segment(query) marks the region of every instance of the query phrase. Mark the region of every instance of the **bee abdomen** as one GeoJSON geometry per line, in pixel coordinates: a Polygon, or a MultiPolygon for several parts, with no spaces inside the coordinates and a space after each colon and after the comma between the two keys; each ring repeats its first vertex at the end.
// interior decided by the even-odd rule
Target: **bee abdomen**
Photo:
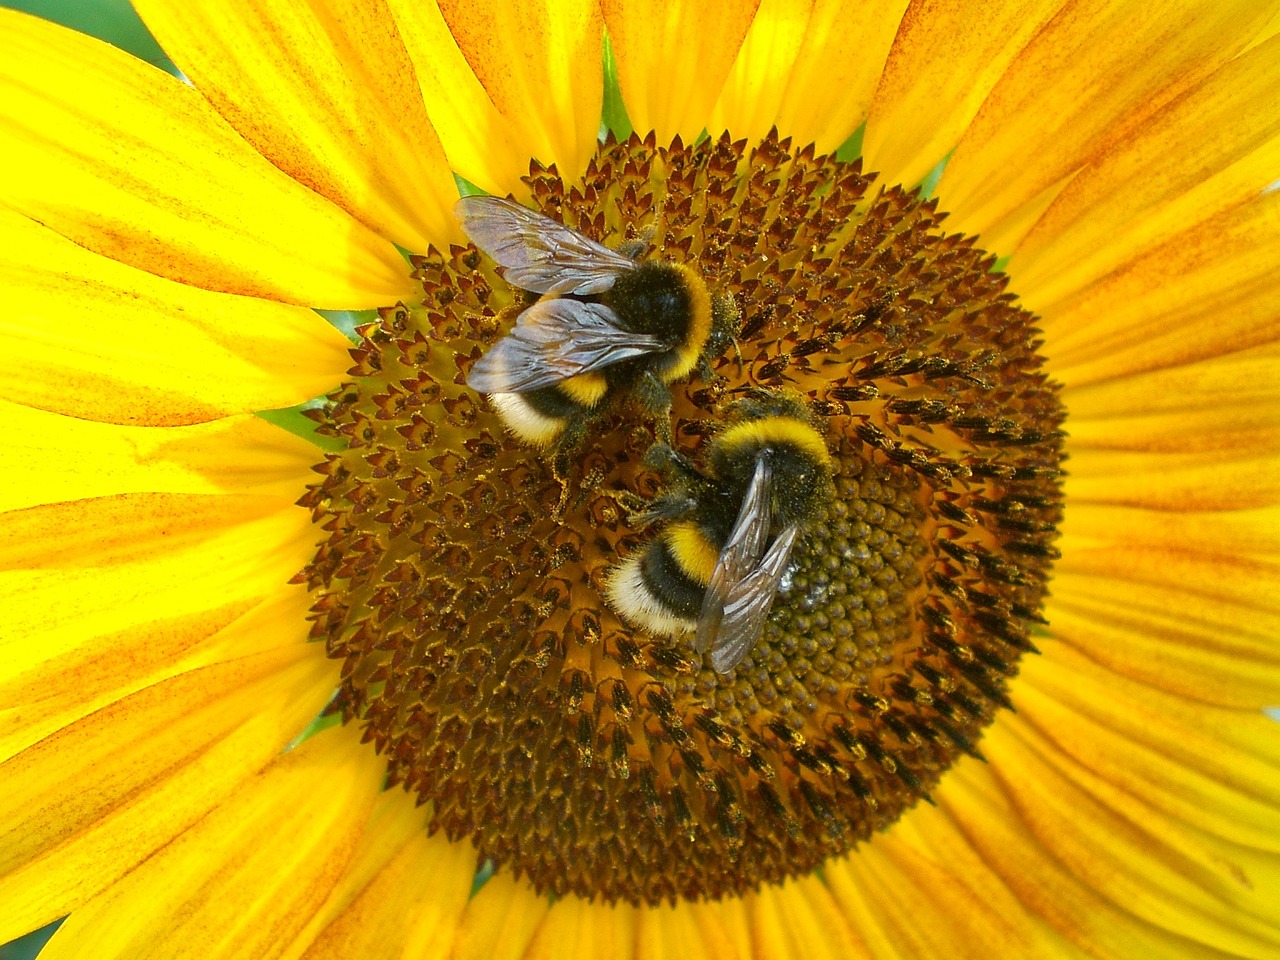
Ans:
{"type": "Polygon", "coordinates": [[[643,551],[628,558],[614,570],[609,580],[607,591],[610,603],[623,618],[654,635],[673,636],[692,633],[696,628],[705,590],[705,583],[699,583],[686,573],[665,535],[658,538],[643,551]]]}

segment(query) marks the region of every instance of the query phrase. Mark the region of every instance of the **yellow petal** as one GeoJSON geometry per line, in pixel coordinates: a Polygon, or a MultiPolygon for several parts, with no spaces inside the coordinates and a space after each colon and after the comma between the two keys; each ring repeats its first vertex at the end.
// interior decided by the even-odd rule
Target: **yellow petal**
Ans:
{"type": "Polygon", "coordinates": [[[1280,359],[1280,342],[1273,342],[1199,363],[1174,366],[1068,388],[1063,395],[1070,412],[1071,444],[1144,449],[1156,443],[1156,431],[1172,430],[1185,436],[1211,432],[1200,419],[1202,415],[1216,416],[1219,422],[1211,429],[1218,432],[1240,421],[1264,426],[1280,412],[1280,383],[1273,374],[1280,359]],[[1107,423],[1115,420],[1124,421],[1131,429],[1108,430],[1107,423]],[[1176,419],[1195,422],[1179,428],[1176,419]],[[1157,429],[1141,428],[1142,424],[1158,425],[1157,429]],[[1135,439],[1132,427],[1141,430],[1135,439]]]}
{"type": "Polygon", "coordinates": [[[1230,448],[1207,454],[1202,449],[1189,452],[1162,452],[1073,449],[1065,486],[1070,502],[1193,512],[1263,508],[1280,500],[1280,465],[1274,453],[1264,457],[1249,448],[1239,452],[1230,448]]]}
{"type": "Polygon", "coordinates": [[[428,120],[413,68],[386,8],[382,4],[297,3],[281,0],[231,5],[215,2],[172,3],[167,0],[138,0],[137,11],[168,54],[223,117],[263,155],[292,178],[311,187],[387,239],[416,252],[462,239],[451,209],[458,193],[441,146],[428,120]]]}
{"type": "MultiPolygon", "coordinates": [[[[468,842],[452,842],[440,835],[428,839],[420,823],[416,835],[361,893],[358,899],[329,926],[305,955],[308,960],[328,957],[338,960],[349,958],[403,957],[426,958],[449,956],[449,947],[470,891],[476,868],[476,849],[468,842]]],[[[413,809],[412,801],[400,795],[394,798],[413,809]]]]}
{"type": "Polygon", "coordinates": [[[188,427],[124,427],[70,418],[0,401],[0,416],[8,427],[8,437],[0,452],[0,471],[10,476],[24,475],[24,482],[7,485],[0,494],[0,509],[12,510],[40,504],[128,493],[243,493],[275,495],[286,503],[299,497],[307,482],[315,477],[309,468],[321,458],[315,446],[254,416],[240,416],[188,427]]]}
{"type": "Polygon", "coordinates": [[[872,99],[900,21],[907,6],[907,0],[886,0],[872,4],[848,0],[818,0],[777,108],[777,124],[784,135],[794,135],[802,145],[813,139],[820,150],[831,151],[841,145],[868,117],[872,99]]]}
{"type": "Polygon", "coordinates": [[[636,957],[646,960],[739,960],[752,956],[747,905],[741,897],[729,897],[716,901],[680,902],[673,906],[665,905],[641,908],[637,915],[636,957]]]}
{"type": "Polygon", "coordinates": [[[1242,875],[1239,865],[1219,860],[1208,849],[1194,849],[1186,835],[1143,804],[1110,785],[1086,767],[1069,760],[1020,717],[1010,717],[994,728],[990,737],[1001,744],[1002,765],[996,768],[1002,787],[1036,843],[1101,896],[1153,926],[1190,941],[1245,956],[1263,956],[1280,950],[1280,931],[1267,920],[1275,918],[1262,907],[1280,897],[1280,889],[1257,889],[1258,879],[1242,875]]]}
{"type": "Polygon", "coordinates": [[[1117,265],[1110,274],[1064,301],[1042,307],[1046,352],[1055,376],[1073,388],[1098,381],[1224,356],[1280,340],[1280,315],[1275,308],[1280,289],[1280,191],[1256,197],[1191,226],[1130,262],[1117,265]]]}
{"type": "Polygon", "coordinates": [[[1261,509],[1217,512],[1153,511],[1116,506],[1072,503],[1060,528],[1064,541],[1070,543],[1072,549],[1088,550],[1113,544],[1190,556],[1212,563],[1216,557],[1232,557],[1261,561],[1280,559],[1280,505],[1272,504],[1261,509]]]}
{"type": "Polygon", "coordinates": [[[867,939],[872,956],[880,960],[912,960],[919,957],[971,958],[1053,956],[1043,929],[1032,923],[1018,902],[963,841],[932,830],[927,842],[904,843],[903,834],[915,839],[921,832],[913,826],[919,818],[937,818],[936,811],[922,807],[910,813],[887,834],[858,847],[853,855],[825,864],[823,874],[837,902],[867,939]]]}
{"type": "Polygon", "coordinates": [[[637,908],[626,905],[603,906],[572,895],[557,901],[551,908],[532,941],[526,954],[529,960],[598,960],[603,957],[627,960],[635,955],[637,908]]]}
{"type": "MultiPolygon", "coordinates": [[[[1045,740],[1111,786],[1171,817],[1238,844],[1280,853],[1280,783],[1274,775],[1280,749],[1272,721],[1257,711],[1235,712],[1161,692],[1114,674],[1075,651],[1053,649],[1050,661],[1029,664],[1017,689],[1017,706],[1023,721],[1045,740]]],[[[1166,841],[1175,845],[1176,829],[1169,829],[1166,841]]]]}
{"type": "Polygon", "coordinates": [[[713,135],[727,129],[734,138],[762,139],[774,125],[799,146],[815,141],[820,152],[834,151],[862,124],[907,0],[870,4],[847,0],[763,0],[706,127],[713,135]]]}
{"type": "Polygon", "coordinates": [[[1055,639],[1082,651],[1112,671],[1188,698],[1231,707],[1256,709],[1259,704],[1275,702],[1275,691],[1280,684],[1280,657],[1254,640],[1252,650],[1232,649],[1221,641],[1222,630],[1216,626],[1181,622],[1175,613],[1136,615],[1117,600],[1081,604],[1077,590],[1073,597],[1051,602],[1048,614],[1055,639]],[[1114,616],[1129,617],[1116,623],[1114,616]]]}
{"type": "MultiPolygon", "coordinates": [[[[762,0],[706,126],[712,136],[729,129],[734,138],[762,139],[777,122],[778,110],[788,75],[800,52],[815,6],[815,0],[762,0]]],[[[802,144],[814,139],[804,131],[787,129],[784,135],[794,135],[802,144]]]]}
{"type": "Polygon", "coordinates": [[[457,45],[507,127],[518,154],[555,164],[565,178],[580,175],[596,150],[603,101],[602,64],[603,26],[599,6],[589,0],[465,0],[441,0],[439,7],[457,45]]]}
{"type": "Polygon", "coordinates": [[[279,758],[203,819],[110,888],[72,915],[45,948],[53,959],[88,956],[131,958],[272,956],[297,936],[348,870],[378,796],[385,766],[370,746],[360,744],[356,730],[332,728],[314,736],[279,758]]]}
{"type": "Polygon", "coordinates": [[[1223,65],[1203,83],[1137,129],[1074,177],[1018,246],[1007,268],[1029,308],[1039,310],[1060,301],[1119,264],[1126,262],[1188,225],[1197,223],[1256,194],[1280,173],[1280,113],[1274,106],[1280,86],[1280,36],[1223,65]]]}
{"type": "MultiPolygon", "coordinates": [[[[1045,841],[1023,818],[1034,815],[1006,794],[1007,780],[997,779],[1000,768],[1010,767],[1010,777],[1017,777],[1020,757],[1008,743],[1009,737],[987,737],[982,748],[991,761],[988,766],[967,760],[948,773],[935,797],[982,858],[1026,906],[1028,911],[1042,916],[1062,938],[1075,944],[1084,955],[1107,957],[1135,957],[1177,960],[1221,958],[1223,954],[1138,919],[1129,909],[1131,902],[1115,903],[1105,879],[1076,871],[1060,862],[1045,841]]],[[[1096,852],[1100,858],[1106,855],[1106,840],[1096,852]]],[[[1000,733],[999,723],[992,732],[1000,733]]]]}
{"type": "Polygon", "coordinates": [[[635,955],[643,960],[717,960],[749,956],[746,950],[735,951],[731,940],[719,929],[708,929],[703,922],[707,912],[696,913],[689,903],[681,902],[673,906],[663,905],[639,909],[637,917],[638,924],[635,955]]]}
{"type": "MultiPolygon", "coordinates": [[[[113,497],[42,506],[4,514],[0,530],[0,610],[6,626],[0,637],[0,681],[12,698],[25,689],[38,701],[50,696],[48,672],[101,662],[118,649],[122,656],[153,635],[166,644],[169,631],[183,636],[210,623],[214,631],[243,608],[290,591],[284,586],[312,554],[316,535],[305,512],[272,498],[247,495],[130,494],[113,497]]],[[[29,743],[34,736],[20,707],[16,717],[5,717],[29,743]]],[[[22,705],[26,700],[5,698],[5,706],[22,705]]],[[[78,703],[72,690],[60,693],[78,703]]]]}
{"type": "Polygon", "coordinates": [[[978,12],[968,0],[945,0],[937,3],[913,3],[903,17],[872,101],[863,144],[864,167],[879,171],[889,182],[918,183],[951,151],[989,93],[1014,58],[1049,17],[1062,5],[1062,0],[1028,0],[984,5],[978,12]]]}
{"type": "MultiPolygon", "coordinates": [[[[258,641],[269,649],[179,674],[108,705],[36,743],[0,766],[6,789],[0,793],[4,837],[0,843],[0,939],[8,940],[74,910],[146,859],[244,784],[311,719],[331,695],[336,669],[296,636],[282,645],[277,637],[259,634],[258,641]]],[[[325,796],[341,785],[328,782],[314,796],[325,796]]]]}
{"type": "Polygon", "coordinates": [[[640,135],[656,130],[658,142],[669,141],[678,134],[686,144],[693,142],[707,124],[761,0],[736,0],[712,6],[687,0],[649,0],[641,3],[601,0],[617,66],[618,79],[629,120],[640,135]]]}
{"type": "Polygon", "coordinates": [[[1168,104],[1194,88],[1223,63],[1243,49],[1279,7],[1275,0],[1227,0],[1209,5],[1163,2],[1138,4],[1098,1],[1066,7],[1029,41],[988,96],[948,162],[937,190],[942,208],[951,212],[950,227],[981,235],[986,249],[1011,251],[1030,222],[1017,214],[1024,205],[1045,203],[1043,194],[1083,165],[1126,138],[1168,104]]]}
{"type": "Polygon", "coordinates": [[[200,666],[248,655],[264,647],[264,639],[302,643],[306,638],[305,617],[309,609],[308,597],[300,588],[287,588],[277,597],[207,601],[202,609],[166,616],[105,636],[89,636],[78,643],[72,642],[29,667],[6,676],[0,684],[0,758],[6,758],[134,692],[200,666]]]}
{"type": "Polygon", "coordinates": [[[1077,547],[1064,542],[1063,556],[1053,579],[1053,597],[1046,612],[1054,634],[1102,664],[1160,687],[1205,701],[1257,707],[1276,701],[1276,680],[1280,665],[1280,610],[1273,599],[1280,587],[1280,568],[1274,559],[1191,553],[1152,547],[1077,547]]]}
{"type": "MultiPolygon", "coordinates": [[[[384,791],[377,799],[353,856],[323,905],[311,918],[287,952],[289,956],[300,955],[305,948],[308,956],[327,955],[330,945],[345,939],[336,930],[345,924],[344,917],[361,913],[365,908],[358,903],[367,899],[374,888],[380,889],[383,896],[394,900],[401,894],[384,881],[400,873],[397,864],[412,857],[418,841],[425,837],[423,814],[403,791],[384,791]]],[[[368,950],[352,950],[345,955],[367,957],[378,956],[375,944],[367,944],[368,950]]],[[[385,939],[385,927],[380,922],[369,929],[369,936],[385,939]]],[[[399,956],[402,937],[391,938],[396,948],[395,956],[399,956]]],[[[398,922],[388,917],[391,927],[398,922]]]]}
{"type": "Polygon", "coordinates": [[[1255,46],[1259,45],[1268,41],[1273,37],[1280,34],[1280,11],[1277,11],[1269,23],[1265,25],[1254,39],[1246,50],[1250,50],[1255,46]]]}
{"type": "Polygon", "coordinates": [[[830,891],[816,875],[791,880],[780,886],[765,886],[751,898],[752,939],[757,953],[770,958],[802,960],[846,960],[871,957],[866,946],[850,927],[849,921],[830,891]]]}
{"type": "Polygon", "coordinates": [[[467,904],[458,925],[451,956],[457,960],[519,960],[527,955],[530,943],[547,916],[550,906],[548,896],[537,894],[527,882],[513,878],[505,871],[499,871],[487,881],[467,904]]]}
{"type": "Polygon", "coordinates": [[[121,262],[198,287],[323,308],[352,309],[388,304],[414,293],[404,261],[394,247],[305,186],[278,170],[251,148],[192,87],[104,43],[24,14],[0,9],[0,130],[4,131],[6,170],[0,194],[10,205],[79,244],[121,262]]]}
{"type": "Polygon", "coordinates": [[[0,375],[6,380],[8,399],[82,418],[130,424],[166,425],[198,422],[233,413],[290,406],[320,394],[338,383],[350,362],[347,340],[311,310],[274,302],[211,292],[160,278],[93,253],[21,215],[0,211],[0,283],[6,291],[7,309],[0,323],[0,375]]]}
{"type": "MultiPolygon", "coordinates": [[[[1067,485],[1069,494],[1091,499],[1108,496],[1091,471],[1097,468],[1114,477],[1118,465],[1107,463],[1107,455],[1137,454],[1156,464],[1162,458],[1193,464],[1197,456],[1203,464],[1216,465],[1224,459],[1280,470],[1280,382],[1275,374],[1280,367],[1280,345],[1270,344],[1198,363],[1155,370],[1067,389],[1062,396],[1070,412],[1068,447],[1072,458],[1067,485]]],[[[1202,499],[1219,491],[1231,497],[1238,493],[1226,474],[1220,480],[1209,478],[1194,494],[1202,499]]],[[[1130,479],[1142,481],[1141,474],[1130,479]]]]}
{"type": "Polygon", "coordinates": [[[414,69],[429,116],[452,168],[461,176],[490,193],[501,195],[526,192],[519,179],[529,173],[530,152],[517,146],[514,126],[499,112],[458,47],[435,0],[387,0],[414,69]]]}

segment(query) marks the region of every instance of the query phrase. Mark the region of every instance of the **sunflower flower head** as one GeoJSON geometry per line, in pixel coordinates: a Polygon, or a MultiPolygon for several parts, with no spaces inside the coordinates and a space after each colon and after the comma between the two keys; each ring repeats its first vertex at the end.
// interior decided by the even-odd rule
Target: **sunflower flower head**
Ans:
{"type": "Polygon", "coordinates": [[[559,221],[617,247],[643,234],[654,255],[695,268],[742,316],[734,347],[676,389],[670,417],[678,452],[697,460],[743,390],[791,389],[818,413],[836,466],[834,487],[795,553],[761,639],[737,668],[721,675],[691,646],[626,626],[604,600],[608,570],[646,539],[620,507],[618,492],[657,495],[662,483],[645,464],[656,433],[631,403],[607,411],[568,456],[524,446],[464,381],[468,367],[527,303],[469,246],[416,259],[422,305],[393,307],[360,331],[354,374],[313,416],[347,448],[326,458],[304,503],[328,535],[303,577],[314,592],[313,633],[343,665],[342,708],[388,760],[389,775],[429,807],[428,824],[551,892],[641,903],[734,895],[808,871],[893,822],[929,790],[960,753],[976,754],[983,727],[994,718],[1040,614],[1060,511],[1061,406],[1036,352],[1037,328],[973,241],[943,232],[933,202],[771,134],[756,146],[723,138],[661,147],[637,136],[605,143],[577,182],[536,166],[524,182],[536,206],[559,221]]]}

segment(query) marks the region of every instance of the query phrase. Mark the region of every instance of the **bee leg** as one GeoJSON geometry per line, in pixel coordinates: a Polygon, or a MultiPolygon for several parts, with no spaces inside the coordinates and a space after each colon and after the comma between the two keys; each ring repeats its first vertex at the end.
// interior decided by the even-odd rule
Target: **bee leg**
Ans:
{"type": "Polygon", "coordinates": [[[656,442],[647,450],[643,461],[645,466],[651,469],[687,482],[701,481],[706,479],[692,461],[665,442],[656,442]]]}
{"type": "Polygon", "coordinates": [[[614,501],[626,515],[630,524],[632,517],[644,513],[649,507],[651,501],[631,490],[622,490],[600,489],[599,494],[614,501]]]}
{"type": "Polygon", "coordinates": [[[646,371],[641,377],[636,389],[637,394],[642,403],[654,416],[655,432],[659,441],[669,444],[674,440],[670,420],[672,398],[669,388],[664,384],[650,371],[646,371]]]}
{"type": "MultiPolygon", "coordinates": [[[[601,484],[605,481],[606,473],[601,467],[595,466],[580,479],[578,486],[578,492],[569,508],[575,511],[581,508],[588,498],[597,493],[618,500],[618,491],[601,490],[601,484]]],[[[624,505],[623,510],[631,511],[624,505]]]]}
{"type": "Polygon", "coordinates": [[[628,511],[628,524],[635,529],[642,529],[656,522],[676,519],[689,515],[698,506],[698,501],[692,495],[681,493],[674,493],[659,497],[647,503],[643,509],[628,511]]]}
{"type": "Polygon", "coordinates": [[[567,425],[550,450],[550,463],[552,475],[560,485],[560,495],[552,516],[558,519],[563,517],[569,504],[571,486],[570,479],[577,473],[574,455],[586,433],[586,423],[578,420],[573,420],[567,425]]]}
{"type": "Polygon", "coordinates": [[[704,380],[712,380],[715,376],[711,366],[711,360],[719,358],[727,346],[732,345],[738,366],[739,374],[742,374],[743,362],[736,335],[741,326],[742,311],[732,296],[718,293],[712,300],[712,320],[711,331],[699,361],[699,372],[704,380]]]}

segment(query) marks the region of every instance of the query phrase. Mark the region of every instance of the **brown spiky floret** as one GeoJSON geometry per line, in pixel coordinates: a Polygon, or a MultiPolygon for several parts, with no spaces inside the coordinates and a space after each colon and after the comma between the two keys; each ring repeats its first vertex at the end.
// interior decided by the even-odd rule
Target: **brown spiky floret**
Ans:
{"type": "Polygon", "coordinates": [[[835,462],[835,494],[799,542],[761,641],[732,674],[717,675],[688,644],[645,636],[621,623],[601,599],[606,571],[653,533],[629,527],[624,495],[654,496],[663,484],[642,462],[655,434],[647,413],[620,407],[599,418],[564,469],[508,438],[484,399],[465,388],[466,369],[501,333],[519,299],[471,247],[418,258],[423,303],[387,309],[360,332],[350,379],[317,414],[322,431],[347,443],[315,468],[320,477],[303,499],[327,537],[299,578],[314,590],[312,635],[342,664],[341,710],[386,757],[389,778],[426,804],[429,828],[473,841],[482,855],[549,891],[640,903],[728,895],[805,872],[884,827],[924,796],[960,753],[978,756],[982,729],[1009,702],[1004,683],[1032,646],[1059,521],[1062,405],[1042,370],[1033,318],[1017,305],[991,258],[968,238],[944,233],[933,202],[773,137],[754,148],[725,140],[658,148],[652,140],[605,144],[581,181],[565,185],[552,169],[532,171],[529,204],[607,244],[646,236],[652,255],[695,265],[715,292],[733,296],[743,316],[737,344],[713,362],[717,377],[676,385],[672,421],[676,445],[695,461],[743,386],[783,388],[805,395],[822,424],[835,462]]]}

